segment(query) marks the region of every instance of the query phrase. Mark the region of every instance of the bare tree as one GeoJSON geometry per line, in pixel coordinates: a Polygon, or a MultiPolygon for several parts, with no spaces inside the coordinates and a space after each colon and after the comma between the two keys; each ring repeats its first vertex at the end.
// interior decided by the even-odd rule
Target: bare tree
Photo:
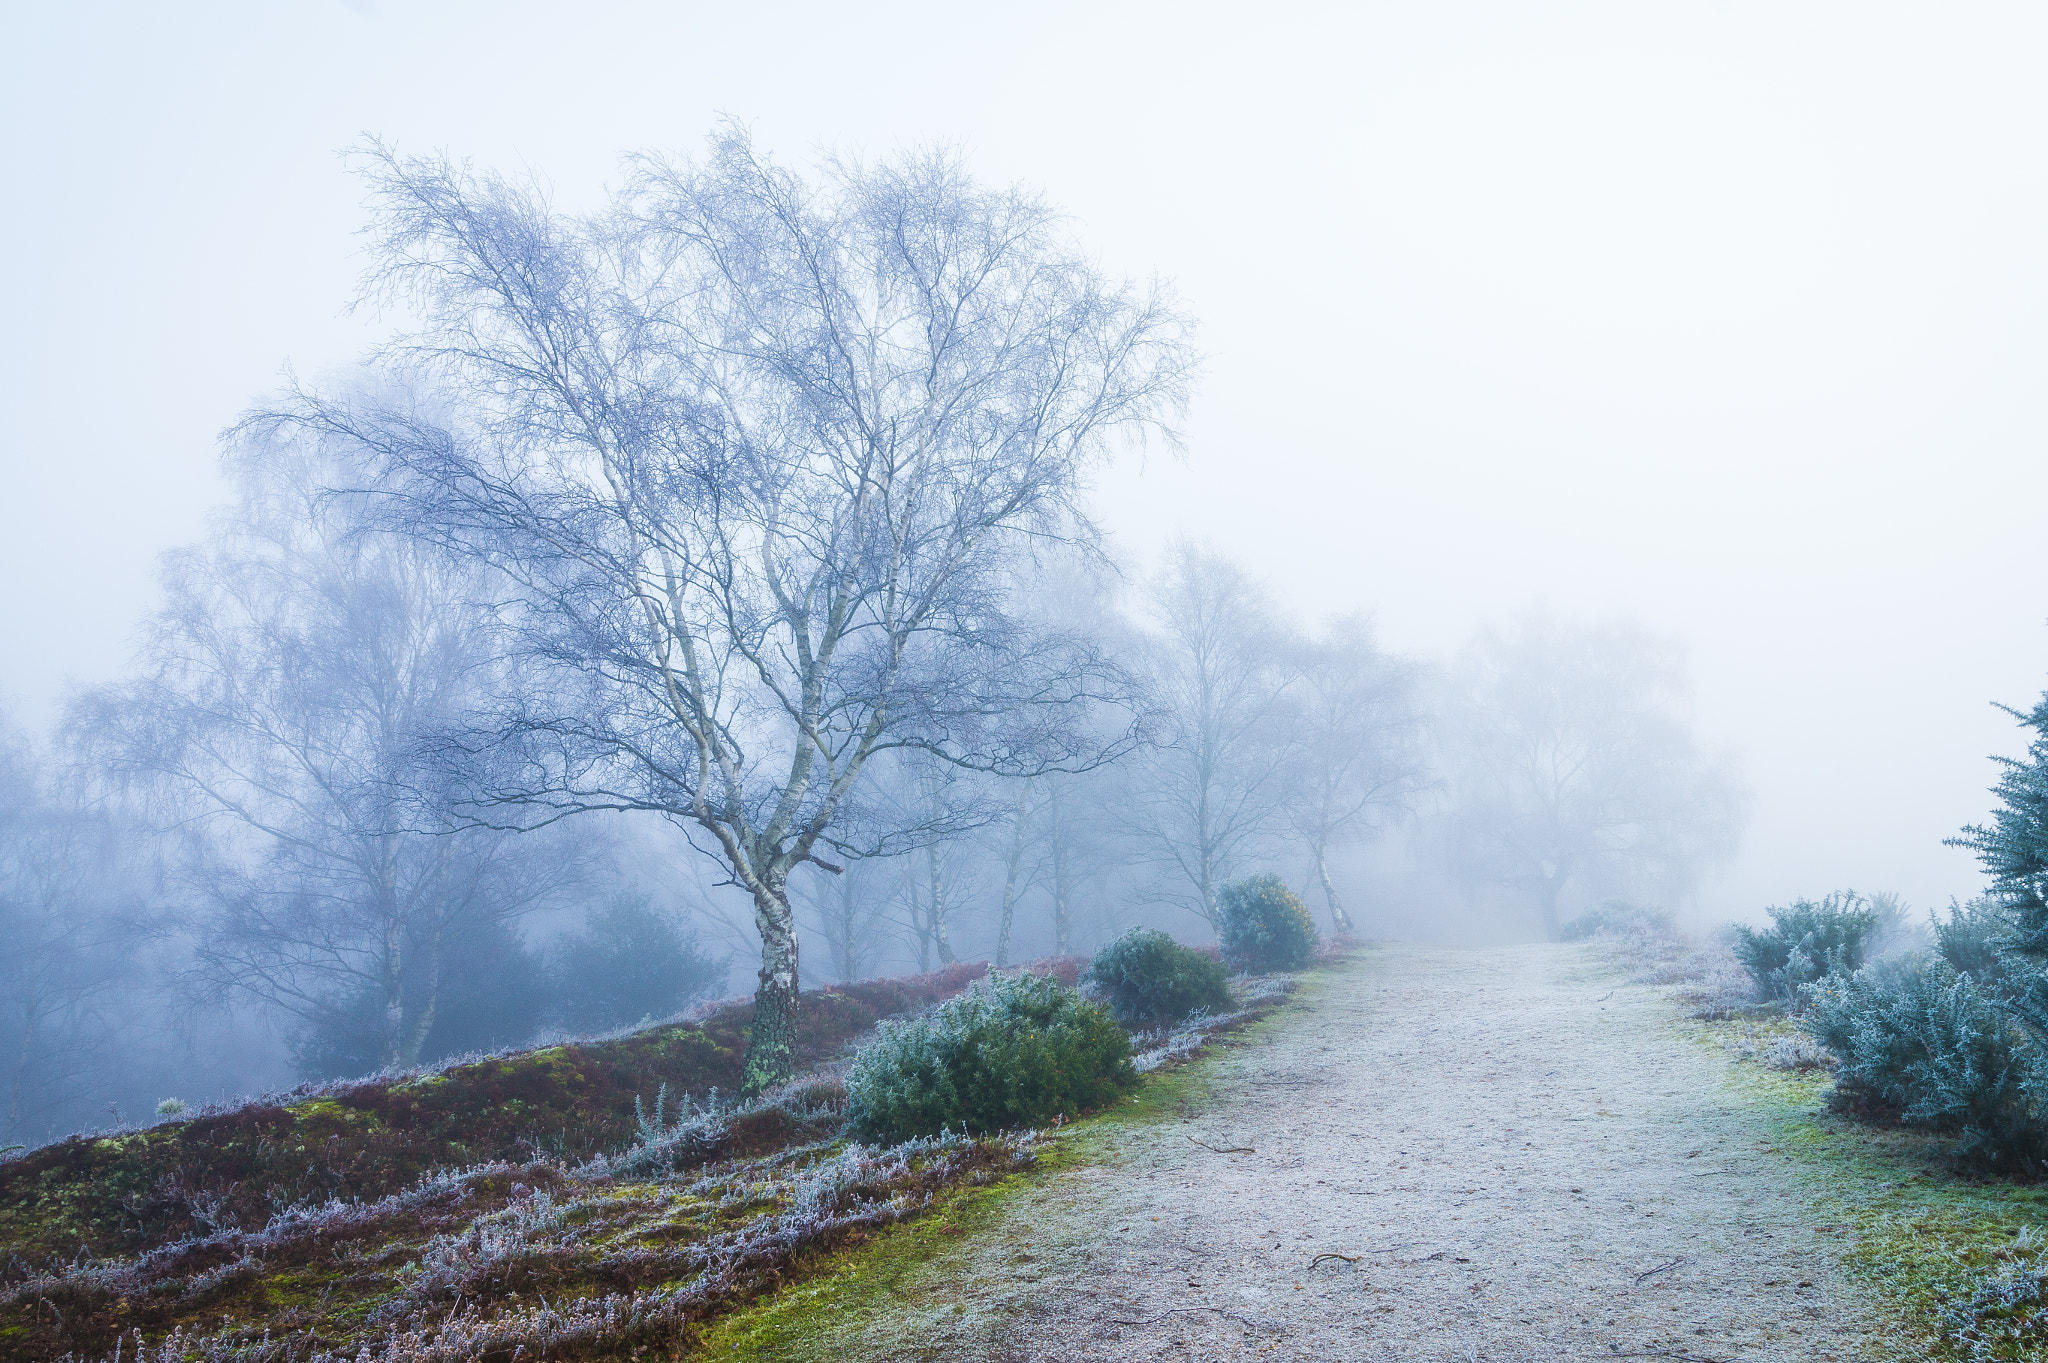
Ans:
{"type": "Polygon", "coordinates": [[[1218,912],[1217,891],[1240,868],[1248,853],[1285,831],[1293,745],[1288,708],[1300,667],[1300,650],[1257,585],[1229,560],[1191,544],[1178,545],[1151,596],[1152,617],[1157,628],[1149,648],[1156,703],[1161,707],[1162,739],[1147,752],[1133,780],[1132,830],[1169,877],[1169,897],[1214,926],[1218,912]]]}
{"type": "Polygon", "coordinates": [[[151,791],[171,825],[188,834],[187,885],[205,906],[195,945],[200,976],[218,994],[251,997],[316,1029],[375,1000],[384,1064],[413,1064],[434,1025],[443,991],[444,950],[456,933],[510,921],[545,901],[572,868],[573,858],[511,843],[509,833],[440,831],[443,797],[415,745],[459,716],[485,690],[493,649],[489,618],[469,604],[479,595],[476,571],[414,541],[364,528],[364,498],[322,491],[360,479],[330,441],[249,441],[239,452],[240,502],[217,520],[207,545],[166,556],[165,603],[146,635],[143,678],[81,696],[69,716],[69,731],[109,772],[151,791]]]}
{"type": "Polygon", "coordinates": [[[1033,841],[1032,833],[1037,811],[1034,807],[1037,781],[1025,781],[1017,784],[1009,814],[1002,832],[1004,877],[1000,904],[998,937],[994,965],[1001,969],[1009,966],[1018,896],[1027,887],[1030,877],[1027,856],[1033,841]]]}
{"type": "Polygon", "coordinates": [[[0,1097],[0,1144],[33,1140],[89,1116],[92,1096],[110,1088],[142,1010],[123,1005],[144,983],[136,949],[147,938],[140,903],[124,872],[124,856],[108,818],[98,810],[53,799],[30,745],[0,722],[0,942],[0,1097]]]}
{"type": "Polygon", "coordinates": [[[1520,890],[1535,900],[1546,935],[1557,937],[1561,896],[1572,885],[1589,894],[1616,893],[1675,898],[1688,892],[1704,870],[1734,854],[1745,800],[1729,763],[1704,755],[1678,710],[1685,679],[1676,646],[1633,625],[1573,626],[1536,613],[1506,632],[1483,632],[1461,657],[1447,723],[1451,802],[1442,827],[1453,866],[1467,878],[1520,890]]]}
{"type": "Polygon", "coordinates": [[[1192,364],[1186,323],[1163,294],[1108,280],[1070,244],[1056,215],[1033,195],[978,186],[949,153],[919,153],[876,164],[829,160],[810,181],[766,161],[743,131],[727,128],[696,165],[641,157],[630,186],[605,213],[574,220],[507,182],[372,147],[366,161],[377,204],[371,294],[402,297],[422,326],[386,357],[432,397],[413,407],[302,398],[278,416],[351,436],[378,452],[398,492],[393,515],[414,532],[494,565],[518,590],[508,612],[530,679],[464,757],[478,770],[480,817],[512,827],[588,810],[651,810],[695,835],[751,900],[762,956],[743,1087],[754,1093],[790,1072],[799,974],[788,876],[824,848],[855,855],[892,849],[840,838],[835,820],[873,756],[913,748],[979,769],[1021,776],[1099,761],[1097,734],[1062,717],[1122,683],[1086,642],[1022,628],[1009,598],[1006,564],[1023,549],[1089,542],[1076,502],[1085,471],[1120,438],[1155,429],[1180,406],[1192,364]]]}
{"type": "Polygon", "coordinates": [[[1307,644],[1293,698],[1294,763],[1286,778],[1291,786],[1291,826],[1308,852],[1336,931],[1353,929],[1328,866],[1331,849],[1366,838],[1382,823],[1406,812],[1432,779],[1421,743],[1424,727],[1419,694],[1420,668],[1411,661],[1385,654],[1377,645],[1368,622],[1352,615],[1330,620],[1321,637],[1307,644]]]}
{"type": "Polygon", "coordinates": [[[837,876],[824,874],[812,880],[808,892],[799,899],[808,908],[812,928],[825,947],[830,979],[846,984],[870,975],[892,930],[891,898],[884,888],[881,863],[856,859],[837,876]]]}

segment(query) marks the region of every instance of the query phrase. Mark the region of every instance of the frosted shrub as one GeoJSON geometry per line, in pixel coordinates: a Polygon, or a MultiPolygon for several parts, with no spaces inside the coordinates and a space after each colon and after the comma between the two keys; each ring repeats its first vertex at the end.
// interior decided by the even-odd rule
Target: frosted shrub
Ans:
{"type": "Polygon", "coordinates": [[[1957,1157],[1968,1165],[2032,1175],[2048,1168],[2048,1113],[2042,1110],[2039,1068],[2028,1040],[2000,1001],[1938,958],[1891,958],[1844,977],[1834,977],[1805,989],[1805,1030],[1841,1060],[1834,1105],[1845,1110],[1892,1114],[1908,1124],[1958,1134],[1957,1157]]]}
{"type": "Polygon", "coordinates": [[[1154,929],[1134,928],[1103,947],[1092,960],[1086,975],[1087,982],[1102,992],[1117,1020],[1128,1025],[1176,1024],[1197,1010],[1218,1015],[1234,1008],[1223,964],[1212,956],[1177,943],[1167,934],[1154,929]]]}
{"type": "Polygon", "coordinates": [[[1847,975],[1861,968],[1875,940],[1896,928],[1897,911],[1888,902],[1881,907],[1852,892],[1839,892],[1817,901],[1795,900],[1790,907],[1769,907],[1772,926],[1763,930],[1738,925],[1732,948],[1765,996],[1800,1008],[1802,987],[1832,975],[1847,975]]]}
{"type": "Polygon", "coordinates": [[[1045,976],[991,976],[923,1017],[883,1025],[876,1038],[857,1054],[845,1075],[848,1123],[861,1138],[894,1142],[962,1125],[978,1132],[1038,1126],[1057,1116],[1102,1107],[1137,1083],[1128,1039],[1105,1009],[1045,976]]]}
{"type": "Polygon", "coordinates": [[[1303,969],[1311,963],[1319,943],[1319,935],[1305,906],[1276,875],[1264,874],[1233,882],[1219,890],[1218,932],[1224,958],[1234,966],[1253,973],[1303,969]]]}

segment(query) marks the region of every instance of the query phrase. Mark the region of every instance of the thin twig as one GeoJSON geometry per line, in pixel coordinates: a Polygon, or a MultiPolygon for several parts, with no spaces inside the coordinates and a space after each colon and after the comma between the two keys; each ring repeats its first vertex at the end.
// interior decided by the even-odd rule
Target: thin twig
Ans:
{"type": "Polygon", "coordinates": [[[1667,1261],[1641,1273],[1634,1275],[1634,1281],[1639,1285],[1649,1278],[1668,1271],[1678,1266],[1684,1261],[1682,1256],[1676,1256],[1667,1261]]]}
{"type": "Polygon", "coordinates": [[[1110,1323],[1125,1325],[1147,1325],[1177,1314],[1187,1314],[1205,1311],[1214,1311],[1249,1328],[1271,1328],[1287,1330],[1286,1323],[1265,1318],[1242,1315],[1222,1305],[1201,1305],[1189,1307],[1170,1308],[1148,1317],[1134,1319],[1122,1318],[1109,1318],[1110,1323]]]}
{"type": "Polygon", "coordinates": [[[1244,1154],[1257,1153],[1253,1147],[1236,1147],[1224,1148],[1211,1145],[1188,1134],[1186,1138],[1195,1144],[1216,1153],[1227,1154],[1244,1154]]]}
{"type": "Polygon", "coordinates": [[[1351,1255],[1335,1252],[1324,1252],[1313,1257],[1309,1266],[1312,1269],[1325,1259],[1335,1259],[1354,1264],[1360,1261],[1365,1256],[1361,1255],[1351,1255]]]}

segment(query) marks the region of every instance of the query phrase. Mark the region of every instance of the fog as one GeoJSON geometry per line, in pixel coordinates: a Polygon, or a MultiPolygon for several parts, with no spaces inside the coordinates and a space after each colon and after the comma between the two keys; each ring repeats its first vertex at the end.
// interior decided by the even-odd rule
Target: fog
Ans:
{"type": "MultiPolygon", "coordinates": [[[[1243,576],[1260,625],[1333,647],[1332,618],[1369,616],[1373,666],[1411,670],[1436,757],[1332,863],[1365,932],[1537,937],[1538,909],[1457,825],[1459,752],[1488,749],[1458,709],[1515,657],[1639,659],[1635,689],[1689,775],[1657,808],[1714,806],[1641,860],[1581,872],[1563,912],[1612,894],[1668,900],[1695,924],[1757,918],[1765,905],[1852,885],[1927,907],[1978,893],[1973,856],[1942,841],[1986,813],[1993,754],[2021,747],[1993,700],[2029,704],[2048,678],[2048,594],[2026,512],[2048,489],[2040,405],[2048,183],[2032,144],[2048,108],[2037,74],[2048,20],[2018,5],[1916,10],[1839,6],[1297,7],[1047,6],[1024,17],[941,8],[591,6],[570,23],[549,6],[336,4],[56,8],[11,17],[6,80],[9,302],[0,396],[0,553],[11,589],[0,608],[0,682],[14,723],[43,743],[77,695],[127,683],[162,597],[159,557],[207,536],[210,513],[244,495],[223,470],[218,433],[295,376],[332,386],[394,329],[394,317],[345,308],[368,261],[366,188],[337,155],[372,134],[405,155],[444,154],[537,186],[566,215],[599,209],[642,148],[696,157],[723,116],[782,166],[945,143],[979,181],[1041,191],[1108,271],[1171,282],[1203,358],[1175,449],[1156,440],[1107,467],[1084,493],[1114,569],[1064,603],[1152,659],[1168,584],[1194,555],[1243,576]]],[[[1205,873],[1172,868],[1157,771],[1141,790],[1087,796],[1135,815],[1122,853],[1074,844],[1086,928],[1056,942],[1046,880],[1034,881],[1012,956],[1096,945],[1108,928],[1143,919],[1200,937],[1205,873]]],[[[933,960],[929,909],[948,874],[928,848],[857,872],[902,906],[888,928],[840,882],[796,882],[809,981],[933,960]],[[849,925],[834,953],[828,889],[849,925]]],[[[757,950],[744,900],[638,825],[592,887],[532,908],[535,941],[574,931],[582,909],[650,893],[695,916],[704,959],[757,950]]],[[[957,821],[976,849],[953,875],[963,954],[995,952],[1009,794],[993,790],[957,821]]],[[[1312,884],[1298,834],[1262,824],[1218,859],[1312,884]]],[[[1085,780],[1138,781],[1150,748],[1085,780]]],[[[284,1076],[282,1049],[242,1081],[284,1076]]]]}

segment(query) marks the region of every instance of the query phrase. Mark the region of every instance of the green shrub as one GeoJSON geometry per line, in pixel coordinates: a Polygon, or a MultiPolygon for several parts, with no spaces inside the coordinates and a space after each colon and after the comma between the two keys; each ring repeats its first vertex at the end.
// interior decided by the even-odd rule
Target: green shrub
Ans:
{"type": "Polygon", "coordinates": [[[1854,892],[1839,892],[1817,901],[1795,900],[1789,908],[1770,906],[1771,928],[1759,930],[1744,926],[1736,926],[1733,950],[1767,999],[1778,999],[1797,1009],[1801,1004],[1801,988],[1832,975],[1851,975],[1864,964],[1868,949],[1878,937],[1896,928],[1896,911],[1888,902],[1882,909],[1854,892]]]}
{"type": "Polygon", "coordinates": [[[1654,936],[1669,936],[1675,932],[1675,920],[1668,911],[1631,904],[1618,900],[1610,900],[1587,910],[1565,923],[1559,930],[1559,940],[1566,942],[1586,941],[1603,930],[1617,932],[1642,931],[1654,936]]]}
{"type": "Polygon", "coordinates": [[[2006,908],[1989,899],[1981,898],[1952,909],[1948,923],[1935,921],[1932,927],[1935,949],[1946,963],[1959,974],[1968,974],[1982,987],[1999,989],[2008,974],[2003,956],[2013,931],[2012,915],[2006,908]]]}
{"type": "Polygon", "coordinates": [[[1222,1014],[1233,1007],[1224,964],[1207,953],[1180,945],[1170,935],[1154,929],[1134,928],[1103,947],[1091,961],[1086,980],[1104,994],[1115,1018],[1128,1025],[1178,1023],[1196,1010],[1222,1014]]]}
{"type": "Polygon", "coordinates": [[[1882,960],[1849,976],[1837,976],[1803,988],[1806,1030],[1838,1058],[1839,1068],[1831,1105],[1861,1115],[1891,1115],[1911,1126],[1957,1134],[1957,1160],[1982,1169],[2031,1175],[2048,1167],[2048,1112],[2043,1112],[2039,1066],[2025,1036],[1999,998],[1937,957],[1923,955],[1882,960]]]}
{"type": "Polygon", "coordinates": [[[864,1140],[894,1142],[963,1125],[976,1133],[1041,1125],[1056,1115],[1103,1107],[1138,1083],[1127,1036],[1106,1010],[1048,977],[1024,974],[991,976],[923,1017],[883,1025],[875,1039],[858,1052],[845,1077],[848,1125],[864,1140]]]}
{"type": "Polygon", "coordinates": [[[1223,886],[1219,892],[1218,934],[1224,958],[1233,966],[1254,973],[1302,969],[1311,962],[1320,939],[1308,910],[1277,876],[1268,874],[1249,877],[1223,886]]]}

